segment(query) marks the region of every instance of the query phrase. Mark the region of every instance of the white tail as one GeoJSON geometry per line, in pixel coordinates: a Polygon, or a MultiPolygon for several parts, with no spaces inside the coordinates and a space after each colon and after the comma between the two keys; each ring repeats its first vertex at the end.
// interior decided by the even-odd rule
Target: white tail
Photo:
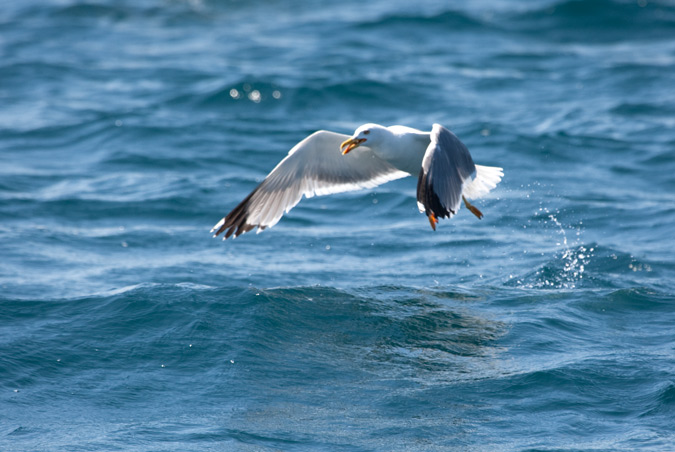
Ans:
{"type": "Polygon", "coordinates": [[[485,166],[479,165],[475,165],[476,169],[476,174],[473,180],[466,182],[463,188],[462,193],[466,198],[475,199],[482,197],[496,187],[496,186],[501,180],[504,174],[502,168],[485,166]]]}

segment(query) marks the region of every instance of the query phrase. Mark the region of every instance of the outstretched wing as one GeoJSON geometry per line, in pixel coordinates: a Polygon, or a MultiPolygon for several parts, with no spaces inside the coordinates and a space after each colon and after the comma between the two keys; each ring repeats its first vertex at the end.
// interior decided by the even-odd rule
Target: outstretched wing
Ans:
{"type": "Polygon", "coordinates": [[[212,228],[215,237],[224,232],[224,240],[232,236],[236,237],[257,227],[259,232],[276,224],[285,212],[289,211],[301,200],[302,196],[309,197],[374,187],[383,183],[410,175],[397,169],[374,154],[369,148],[362,146],[345,155],[340,152],[340,144],[350,136],[327,131],[318,131],[299,142],[265,179],[261,184],[257,187],[238,205],[212,228]]]}
{"type": "Polygon", "coordinates": [[[434,124],[430,135],[431,141],[426,151],[423,159],[417,187],[417,199],[419,209],[429,217],[433,228],[438,218],[451,218],[459,209],[465,184],[472,181],[476,174],[476,166],[466,146],[451,132],[439,124],[434,124]]]}

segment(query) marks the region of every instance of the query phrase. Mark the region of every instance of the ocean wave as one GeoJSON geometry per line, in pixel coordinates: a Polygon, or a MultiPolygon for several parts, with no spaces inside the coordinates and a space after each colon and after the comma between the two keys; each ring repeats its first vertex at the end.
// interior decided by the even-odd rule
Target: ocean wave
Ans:
{"type": "Polygon", "coordinates": [[[591,412],[612,409],[615,416],[643,416],[643,406],[656,405],[653,410],[665,410],[669,401],[659,400],[667,397],[669,387],[654,391],[652,387],[637,376],[633,367],[622,362],[621,357],[607,353],[601,356],[580,356],[572,362],[550,363],[512,374],[506,374],[496,380],[493,390],[501,392],[504,399],[516,398],[524,400],[539,399],[531,393],[533,387],[539,391],[547,391],[549,395],[536,403],[536,409],[546,411],[563,406],[584,412],[591,412]],[[610,395],[607,388],[611,388],[610,395]]]}
{"type": "Polygon", "coordinates": [[[623,102],[613,107],[610,111],[611,113],[629,117],[642,116],[650,116],[658,117],[665,116],[670,117],[675,116],[675,108],[672,104],[663,102],[656,103],[638,102],[623,102]]]}
{"type": "Polygon", "coordinates": [[[375,20],[359,22],[356,27],[357,29],[366,30],[389,28],[393,31],[398,31],[402,28],[408,33],[414,32],[415,27],[427,28],[432,27],[447,31],[484,30],[492,28],[491,24],[482,21],[464,12],[454,10],[452,11],[445,11],[428,15],[422,15],[414,13],[406,14],[402,14],[398,13],[386,15],[375,20]]]}
{"type": "Polygon", "coordinates": [[[83,2],[67,5],[54,10],[53,17],[61,19],[70,20],[85,19],[89,20],[94,19],[106,19],[114,21],[120,21],[128,18],[130,14],[128,6],[126,7],[120,5],[108,4],[100,4],[83,2]]]}
{"type": "Polygon", "coordinates": [[[89,1],[64,3],[54,2],[48,3],[27,1],[17,4],[18,8],[10,10],[16,20],[27,21],[32,24],[44,19],[48,19],[53,23],[64,23],[70,26],[89,27],[103,23],[117,24],[142,19],[159,19],[169,24],[180,22],[184,25],[191,22],[202,22],[208,20],[214,12],[219,12],[218,8],[203,8],[198,6],[203,2],[191,1],[179,1],[160,4],[152,2],[93,2],[89,1]]]}
{"type": "MultiPolygon", "coordinates": [[[[33,374],[39,366],[42,372],[55,372],[58,366],[96,367],[96,360],[119,362],[127,358],[141,361],[156,361],[152,351],[166,341],[175,352],[177,347],[186,352],[190,343],[198,343],[207,337],[213,346],[213,335],[220,335],[222,343],[229,343],[232,356],[270,359],[269,352],[286,343],[289,355],[307,353],[319,356],[322,352],[345,353],[352,359],[362,359],[365,354],[378,361],[417,367],[419,358],[429,370],[442,365],[444,355],[467,357],[484,355],[503,328],[500,324],[471,314],[464,308],[455,311],[449,304],[456,294],[445,293],[434,302],[408,288],[383,288],[360,290],[360,294],[328,287],[296,287],[272,289],[209,286],[204,284],[182,283],[167,284],[141,283],[92,295],[61,299],[3,300],[6,328],[18,328],[22,325],[35,325],[44,341],[52,337],[52,343],[47,347],[26,338],[19,334],[4,345],[27,353],[20,368],[5,376],[15,384],[28,385],[18,375],[33,374]],[[49,369],[40,365],[44,359],[49,360],[49,369]],[[374,298],[383,293],[385,298],[374,298]]],[[[177,365],[176,357],[170,358],[172,352],[167,349],[162,358],[177,365]]]]}
{"type": "Polygon", "coordinates": [[[632,2],[616,0],[563,0],[537,9],[527,11],[508,17],[505,23],[510,30],[529,34],[537,33],[540,38],[551,40],[598,42],[655,39],[661,38],[664,33],[670,33],[675,25],[675,8],[668,2],[632,2]]]}
{"type": "Polygon", "coordinates": [[[571,243],[564,245],[562,250],[557,251],[551,259],[534,269],[523,274],[514,276],[506,282],[506,286],[536,289],[551,289],[602,288],[616,288],[621,287],[630,281],[638,285],[649,281],[657,288],[659,279],[659,264],[642,258],[637,258],[629,253],[595,243],[585,244],[571,243]],[[650,276],[652,272],[657,273],[650,276]]]}
{"type": "Polygon", "coordinates": [[[662,415],[668,417],[672,414],[672,411],[675,406],[675,382],[671,381],[666,382],[661,382],[656,384],[653,392],[651,395],[649,403],[651,406],[645,412],[640,415],[640,417],[645,417],[662,415]]]}
{"type": "Polygon", "coordinates": [[[555,257],[537,268],[528,272],[523,275],[514,277],[506,283],[511,286],[542,289],[546,288],[555,289],[573,289],[583,284],[585,276],[587,279],[586,268],[594,255],[596,245],[585,246],[581,245],[567,248],[557,253],[555,257]]]}
{"type": "Polygon", "coordinates": [[[613,291],[606,296],[601,303],[595,303],[594,308],[599,309],[607,308],[614,311],[645,312],[666,312],[675,300],[675,296],[654,288],[635,286],[637,287],[626,288],[613,291]]]}

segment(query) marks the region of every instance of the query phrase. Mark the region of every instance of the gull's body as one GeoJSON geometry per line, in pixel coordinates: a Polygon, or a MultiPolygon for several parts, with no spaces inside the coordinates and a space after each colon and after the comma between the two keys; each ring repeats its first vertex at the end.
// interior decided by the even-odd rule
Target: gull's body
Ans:
{"type": "Polygon", "coordinates": [[[466,200],[484,196],[500,182],[503,173],[501,168],[475,165],[467,148],[453,133],[436,123],[430,133],[403,126],[384,127],[376,124],[367,124],[358,128],[352,137],[328,131],[318,131],[298,143],[257,188],[226,216],[217,223],[212,230],[214,237],[224,232],[224,239],[247,232],[256,227],[259,232],[277,223],[285,212],[293,208],[302,198],[374,187],[386,182],[411,175],[419,175],[417,187],[417,200],[420,211],[425,213],[434,229],[439,218],[449,218],[458,212],[462,199],[473,213],[481,219],[482,214],[466,200]]]}

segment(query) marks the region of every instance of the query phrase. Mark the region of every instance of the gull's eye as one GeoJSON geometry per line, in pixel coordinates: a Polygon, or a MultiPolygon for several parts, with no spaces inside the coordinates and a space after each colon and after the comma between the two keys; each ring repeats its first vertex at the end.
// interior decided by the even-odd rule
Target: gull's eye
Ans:
{"type": "Polygon", "coordinates": [[[370,132],[370,130],[367,130],[363,131],[364,136],[365,135],[368,135],[370,132]]]}

